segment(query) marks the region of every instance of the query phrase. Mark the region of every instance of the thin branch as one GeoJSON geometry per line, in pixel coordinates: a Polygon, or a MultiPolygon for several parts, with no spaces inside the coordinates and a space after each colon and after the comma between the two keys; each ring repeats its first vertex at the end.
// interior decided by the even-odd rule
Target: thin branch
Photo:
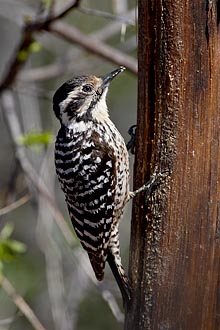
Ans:
{"type": "Polygon", "coordinates": [[[33,39],[32,35],[29,31],[25,31],[25,29],[23,29],[22,37],[17,49],[13,55],[13,58],[12,58],[8,69],[4,77],[2,82],[0,84],[0,93],[6,88],[13,83],[14,80],[18,73],[24,65],[25,64],[28,57],[29,52],[29,48],[34,39],[33,39]],[[22,54],[23,52],[23,56],[21,58],[20,54],[22,54]]]}
{"type": "Polygon", "coordinates": [[[79,6],[80,0],[75,0],[55,14],[49,17],[42,19],[40,18],[34,21],[26,23],[26,24],[23,28],[21,41],[20,42],[10,61],[9,69],[7,70],[1,83],[0,84],[0,93],[6,88],[11,85],[14,81],[18,72],[19,72],[26,62],[28,58],[31,51],[30,46],[34,40],[33,34],[37,31],[43,30],[47,30],[48,26],[54,21],[63,17],[71,10],[79,6]]]}
{"type": "Polygon", "coordinates": [[[0,216],[4,215],[16,209],[29,201],[31,198],[29,194],[27,194],[25,195],[19,199],[9,205],[6,206],[0,209],[0,216]]]}
{"type": "Polygon", "coordinates": [[[48,27],[48,30],[58,35],[68,41],[72,43],[77,44],[87,50],[105,59],[118,65],[122,65],[126,67],[131,73],[137,74],[137,61],[129,55],[125,54],[118,50],[92,37],[89,37],[78,30],[78,29],[63,22],[55,22],[48,27]]]}
{"type": "Polygon", "coordinates": [[[78,11],[79,11],[86,14],[91,15],[97,16],[105,18],[114,20],[122,23],[127,25],[134,26],[136,25],[134,20],[128,19],[126,17],[112,14],[107,12],[105,12],[98,10],[84,7],[80,6],[79,8],[78,6],[78,11]]]}
{"type": "Polygon", "coordinates": [[[11,133],[12,139],[16,146],[16,155],[24,172],[26,176],[34,185],[38,192],[42,194],[48,203],[48,207],[50,208],[55,220],[57,224],[64,236],[69,245],[72,246],[76,243],[75,242],[72,232],[66,222],[61,213],[57,207],[56,204],[48,190],[46,186],[33,167],[26,156],[25,149],[22,145],[18,145],[17,142],[18,137],[22,135],[22,132],[18,121],[16,112],[14,106],[14,102],[13,97],[11,92],[5,91],[2,95],[2,104],[4,109],[5,109],[4,113],[6,117],[9,128],[11,133]]]}
{"type": "MultiPolygon", "coordinates": [[[[25,82],[45,80],[51,79],[64,74],[68,72],[72,72],[72,69],[76,69],[76,60],[81,63],[82,63],[82,67],[86,67],[88,61],[87,56],[82,62],[84,50],[74,49],[74,53],[72,49],[66,56],[66,54],[54,63],[41,67],[29,69],[24,71],[19,74],[19,81],[25,82]]],[[[104,41],[119,32],[121,28],[121,23],[117,22],[113,22],[104,26],[103,28],[89,35],[89,37],[94,37],[100,41],[104,41]]],[[[133,9],[124,14],[124,18],[128,20],[134,20],[135,14],[135,9],[133,9]]],[[[132,41],[133,50],[136,45],[136,35],[132,41]]],[[[130,51],[131,49],[127,47],[127,44],[130,40],[127,40],[129,41],[123,43],[123,47],[126,47],[130,51]]],[[[77,64],[77,68],[79,67],[77,64]]]]}
{"type": "MultiPolygon", "coordinates": [[[[12,139],[16,147],[16,153],[22,169],[28,179],[32,182],[39,193],[44,197],[48,204],[47,204],[56,222],[70,247],[75,246],[75,240],[72,232],[66,222],[61,213],[57,207],[55,202],[42,179],[37,173],[28,160],[23,146],[16,143],[18,137],[22,135],[22,134],[14,104],[13,93],[9,91],[5,91],[2,95],[2,104],[9,128],[11,133],[12,139]]],[[[118,312],[119,308],[116,301],[110,292],[108,296],[106,296],[106,289],[104,293],[102,289],[98,284],[91,272],[86,266],[86,262],[83,262],[82,266],[83,266],[85,271],[94,284],[100,288],[103,299],[107,302],[113,314],[118,322],[122,322],[122,314],[118,312]]],[[[88,256],[87,258],[87,263],[89,263],[88,256]]]]}
{"type": "Polygon", "coordinates": [[[37,317],[33,311],[23,298],[18,294],[13,286],[9,280],[1,273],[0,276],[0,285],[6,293],[12,300],[14,303],[18,308],[25,316],[29,321],[35,330],[46,330],[37,317]]]}
{"type": "Polygon", "coordinates": [[[103,43],[98,40],[87,36],[75,28],[61,22],[53,23],[57,20],[62,18],[72,9],[79,7],[80,0],[75,0],[53,15],[44,19],[39,18],[34,21],[29,22],[24,26],[21,40],[10,62],[9,68],[6,72],[2,81],[0,84],[0,93],[13,83],[18,73],[26,62],[31,51],[31,45],[34,40],[34,33],[44,30],[46,31],[50,31],[59,35],[65,39],[73,43],[76,43],[85,49],[114,63],[124,66],[133,73],[137,75],[137,64],[135,59],[103,43]]]}
{"type": "Polygon", "coordinates": [[[79,7],[80,1],[82,0],[75,0],[66,5],[56,13],[51,15],[51,16],[41,19],[37,19],[36,21],[30,22],[26,25],[26,29],[29,30],[34,31],[47,30],[49,25],[53,22],[62,18],[67,14],[73,9],[79,7]]]}
{"type": "Polygon", "coordinates": [[[119,307],[115,299],[115,298],[112,293],[108,290],[105,290],[105,288],[102,292],[103,299],[107,302],[110,307],[111,310],[113,314],[119,323],[123,323],[124,321],[124,315],[119,308],[119,307]]]}
{"type": "Polygon", "coordinates": [[[80,264],[84,271],[93,283],[94,285],[98,287],[101,293],[101,295],[103,299],[108,305],[113,315],[117,321],[119,323],[123,323],[124,319],[124,314],[121,312],[117,302],[113,294],[107,289],[103,288],[103,285],[99,283],[96,279],[94,275],[95,274],[90,271],[91,270],[91,266],[88,257],[82,249],[78,251],[78,256],[75,252],[75,256],[80,264]]]}
{"type": "MultiPolygon", "coordinates": [[[[66,299],[65,288],[65,283],[63,271],[62,256],[62,250],[67,248],[67,246],[63,244],[62,249],[57,245],[57,241],[54,235],[54,219],[49,208],[47,202],[43,196],[39,193],[38,200],[38,214],[36,236],[39,247],[44,255],[46,261],[45,265],[46,269],[47,286],[49,297],[49,304],[53,320],[53,324],[52,328],[55,330],[66,329],[71,329],[71,321],[69,324],[70,316],[65,307],[66,305],[65,297],[66,299]],[[68,326],[63,328],[63,320],[66,320],[68,326]]],[[[46,152],[39,171],[39,175],[46,185],[50,193],[54,198],[54,188],[56,176],[55,171],[50,171],[53,166],[53,157],[54,149],[52,145],[50,145],[46,152]]]]}

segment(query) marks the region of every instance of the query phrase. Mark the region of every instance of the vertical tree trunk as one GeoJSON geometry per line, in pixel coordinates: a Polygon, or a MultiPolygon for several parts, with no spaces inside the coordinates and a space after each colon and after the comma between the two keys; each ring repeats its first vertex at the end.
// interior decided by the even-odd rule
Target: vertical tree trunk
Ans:
{"type": "Polygon", "coordinates": [[[218,27],[220,16],[219,12],[220,4],[218,0],[195,0],[191,1],[181,0],[139,0],[139,94],[137,140],[134,183],[136,189],[149,179],[149,175],[155,168],[165,173],[165,177],[146,201],[143,193],[134,200],[131,236],[130,269],[130,277],[133,289],[133,298],[130,308],[126,311],[125,330],[165,329],[174,330],[220,330],[220,324],[220,110],[219,102],[220,92],[220,64],[218,27]]]}

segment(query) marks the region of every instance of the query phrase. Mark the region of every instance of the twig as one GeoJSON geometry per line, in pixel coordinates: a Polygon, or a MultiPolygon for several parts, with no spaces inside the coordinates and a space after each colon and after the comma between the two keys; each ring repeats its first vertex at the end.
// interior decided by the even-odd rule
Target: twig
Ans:
{"type": "Polygon", "coordinates": [[[81,32],[77,29],[63,22],[55,22],[48,27],[48,30],[73,43],[75,43],[87,50],[105,59],[118,65],[122,65],[126,67],[131,73],[137,74],[137,61],[130,56],[125,54],[118,50],[117,50],[110,46],[92,37],[89,37],[81,32]]]}
{"type": "Polygon", "coordinates": [[[29,321],[32,325],[34,329],[39,330],[46,330],[37,317],[33,311],[23,298],[18,294],[13,286],[9,280],[1,273],[0,276],[0,285],[6,293],[12,300],[14,303],[25,316],[29,321]]]}
{"type": "Polygon", "coordinates": [[[32,33],[23,29],[22,38],[13,57],[9,66],[9,68],[4,77],[2,82],[0,84],[0,93],[6,88],[13,83],[14,80],[17,74],[26,62],[27,58],[28,58],[29,50],[30,45],[33,41],[32,33]],[[24,54],[22,58],[18,55],[22,53],[24,54]]]}
{"type": "Polygon", "coordinates": [[[51,16],[41,19],[37,19],[36,21],[30,22],[26,25],[26,30],[35,32],[33,31],[47,30],[49,25],[56,20],[63,18],[69,12],[73,9],[78,7],[81,0],[75,0],[66,5],[56,13],[51,15],[51,16]]]}
{"type": "Polygon", "coordinates": [[[33,34],[37,31],[43,30],[47,30],[48,26],[54,21],[63,17],[72,9],[78,7],[80,0],[74,0],[68,5],[63,8],[55,14],[49,17],[42,19],[40,18],[32,22],[28,22],[23,28],[21,41],[20,42],[15,53],[14,53],[10,62],[9,68],[6,72],[2,81],[0,84],[0,93],[6,88],[12,84],[15,79],[17,74],[24,65],[29,57],[30,51],[30,46],[34,40],[33,34]]]}
{"type": "Polygon", "coordinates": [[[105,288],[102,292],[103,299],[107,302],[111,309],[113,314],[119,323],[123,323],[124,321],[124,315],[119,308],[119,307],[115,299],[115,298],[112,293],[108,290],[105,290],[105,288]]]}
{"type": "Polygon", "coordinates": [[[1,216],[10,212],[16,209],[24,204],[29,201],[31,197],[29,196],[31,195],[27,194],[25,195],[16,201],[0,209],[0,216],[1,216]]]}
{"type": "Polygon", "coordinates": [[[93,273],[90,271],[91,267],[89,264],[89,260],[87,256],[84,251],[80,250],[78,250],[78,255],[76,252],[75,255],[84,271],[87,275],[94,285],[98,287],[101,293],[101,295],[103,299],[108,305],[113,315],[117,321],[119,323],[123,323],[124,318],[124,314],[121,312],[117,302],[115,298],[111,292],[107,289],[103,288],[103,285],[100,285],[97,281],[93,273]]]}
{"type": "Polygon", "coordinates": [[[131,26],[135,26],[135,21],[125,18],[127,17],[116,15],[114,15],[110,13],[101,11],[99,10],[88,8],[80,6],[78,9],[78,11],[79,11],[86,14],[91,15],[97,16],[105,18],[114,20],[131,26]]]}
{"type": "MultiPolygon", "coordinates": [[[[68,72],[72,72],[72,68],[76,68],[76,58],[78,62],[80,58],[82,63],[83,50],[75,49],[74,52],[72,50],[66,57],[65,53],[65,56],[55,63],[43,66],[43,67],[29,69],[24,71],[19,74],[19,82],[27,82],[34,81],[47,80],[64,74],[68,72]]],[[[93,37],[100,41],[104,41],[120,31],[121,27],[121,23],[115,22],[106,25],[101,29],[88,36],[93,37]]],[[[130,20],[134,17],[135,13],[135,9],[133,9],[124,14],[124,18],[130,20]]],[[[127,46],[127,42],[123,44],[123,48],[127,46]]],[[[133,45],[136,41],[136,35],[133,40],[134,40],[133,45]]],[[[88,61],[87,58],[83,61],[88,61]]],[[[86,62],[83,66],[85,67],[86,62]]]]}
{"type": "Polygon", "coordinates": [[[15,109],[14,104],[13,96],[11,92],[5,91],[2,95],[2,100],[3,108],[5,109],[4,113],[6,117],[9,128],[11,133],[12,139],[16,146],[16,155],[24,172],[28,179],[30,179],[36,188],[44,197],[47,201],[56,222],[64,236],[69,245],[72,246],[76,243],[75,242],[72,232],[66,222],[62,215],[62,214],[56,206],[55,202],[50,194],[47,189],[44,183],[30,163],[26,156],[25,149],[22,145],[18,145],[17,142],[18,137],[22,135],[21,129],[19,123],[15,109]]]}
{"type": "MultiPolygon", "coordinates": [[[[44,255],[46,261],[45,265],[46,269],[47,286],[49,298],[49,304],[53,320],[53,324],[52,328],[55,330],[66,329],[71,329],[71,323],[68,322],[70,319],[70,315],[65,307],[66,305],[65,283],[63,271],[62,254],[62,250],[68,246],[62,244],[62,249],[57,245],[57,241],[54,235],[54,219],[49,208],[47,202],[43,196],[39,193],[38,200],[38,215],[36,235],[39,247],[44,255]],[[62,326],[64,320],[67,322],[66,327],[62,326]]],[[[39,175],[46,185],[51,195],[54,196],[54,187],[56,175],[55,171],[51,171],[53,164],[53,146],[50,144],[46,152],[39,171],[39,175]]]]}
{"type": "MultiPolygon", "coordinates": [[[[38,175],[35,170],[30,163],[26,156],[25,149],[23,146],[16,143],[17,139],[21,134],[21,130],[14,105],[14,101],[13,97],[12,92],[8,91],[4,91],[2,95],[2,103],[9,128],[11,133],[12,139],[16,146],[16,151],[17,157],[24,172],[27,178],[29,178],[36,188],[40,194],[44,197],[51,212],[56,222],[64,236],[69,246],[72,247],[75,243],[74,237],[71,231],[62,215],[56,206],[55,202],[52,197],[44,183],[42,179],[38,175]]],[[[108,295],[108,300],[106,297],[106,289],[104,294],[101,288],[101,293],[103,298],[108,304],[113,314],[118,322],[122,322],[122,314],[118,313],[119,308],[115,300],[109,299],[112,295],[108,295]]],[[[88,276],[96,286],[99,286],[91,273],[86,266],[86,262],[83,262],[83,266],[88,276]]],[[[87,263],[89,262],[87,257],[87,263]]]]}

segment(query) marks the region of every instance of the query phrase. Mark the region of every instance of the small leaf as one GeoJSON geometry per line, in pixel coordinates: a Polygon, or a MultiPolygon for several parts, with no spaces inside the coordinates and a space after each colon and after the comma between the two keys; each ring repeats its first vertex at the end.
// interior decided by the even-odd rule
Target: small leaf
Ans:
{"type": "Polygon", "coordinates": [[[28,55],[28,51],[26,50],[22,50],[18,53],[17,58],[20,62],[26,61],[25,60],[27,59],[28,55]]]}
{"type": "Polygon", "coordinates": [[[13,251],[8,243],[8,241],[1,241],[0,244],[0,261],[4,262],[7,261],[12,261],[15,257],[15,252],[13,251]]]}
{"type": "Polygon", "coordinates": [[[32,52],[39,52],[42,48],[42,46],[39,42],[33,41],[29,46],[29,50],[32,52]]]}
{"type": "Polygon", "coordinates": [[[43,145],[45,146],[49,145],[52,141],[53,139],[53,135],[52,133],[48,131],[42,132],[31,131],[25,135],[21,136],[18,140],[18,143],[25,146],[43,145]]]}
{"type": "MultiPolygon", "coordinates": [[[[14,228],[12,224],[6,224],[0,233],[0,263],[8,262],[13,260],[18,254],[23,253],[26,251],[26,245],[21,242],[11,239],[10,238],[14,228]]],[[[1,268],[0,271],[1,273],[1,268]]]]}
{"type": "Polygon", "coordinates": [[[11,235],[14,229],[14,228],[13,224],[9,223],[7,224],[3,227],[3,228],[0,233],[0,238],[1,240],[5,240],[9,238],[11,235]]]}
{"type": "Polygon", "coordinates": [[[22,253],[26,252],[26,245],[23,243],[15,240],[11,240],[8,242],[11,249],[12,250],[16,253],[22,253]]]}

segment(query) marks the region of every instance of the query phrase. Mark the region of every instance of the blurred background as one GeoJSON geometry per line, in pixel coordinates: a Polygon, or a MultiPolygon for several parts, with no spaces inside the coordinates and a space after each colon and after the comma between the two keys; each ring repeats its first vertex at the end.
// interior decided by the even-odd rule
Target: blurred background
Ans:
{"type": "MultiPolygon", "coordinates": [[[[104,281],[100,283],[96,281],[87,257],[79,243],[71,226],[64,199],[55,174],[54,159],[54,140],[60,125],[54,115],[52,107],[52,98],[55,91],[64,81],[76,75],[87,74],[103,75],[119,66],[114,60],[108,61],[94,51],[88,52],[82,45],[68,41],[53,31],[42,29],[34,33],[34,38],[29,45],[28,51],[22,48],[18,50],[20,41],[24,35],[23,22],[48,18],[53,13],[60,10],[72,1],[0,0],[0,35],[1,41],[0,64],[0,83],[4,80],[11,68],[12,79],[8,85],[3,86],[0,107],[0,277],[0,283],[9,283],[25,300],[45,329],[70,330],[106,330],[123,328],[123,309],[120,294],[110,270],[107,265],[104,281]],[[12,58],[23,65],[12,67],[12,58]]],[[[84,35],[98,40],[131,61],[136,64],[137,37],[136,32],[136,0],[111,0],[107,1],[85,0],[59,20],[67,27],[74,27],[76,35],[78,30],[84,35]]],[[[111,119],[122,134],[126,142],[129,141],[128,128],[136,122],[136,75],[128,69],[113,81],[109,89],[107,100],[111,119]]],[[[11,291],[4,284],[0,289],[0,329],[34,329],[32,325],[9,296],[11,291]]],[[[128,205],[120,226],[120,235],[122,259],[126,270],[129,256],[130,211],[131,205],[128,205]]],[[[131,173],[134,156],[130,156],[131,173]]]]}

